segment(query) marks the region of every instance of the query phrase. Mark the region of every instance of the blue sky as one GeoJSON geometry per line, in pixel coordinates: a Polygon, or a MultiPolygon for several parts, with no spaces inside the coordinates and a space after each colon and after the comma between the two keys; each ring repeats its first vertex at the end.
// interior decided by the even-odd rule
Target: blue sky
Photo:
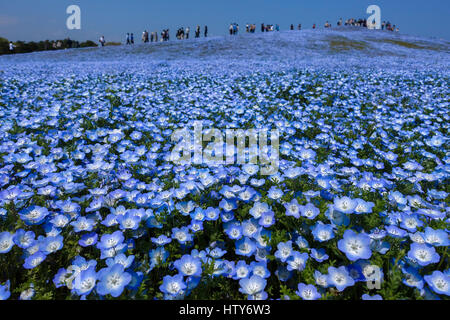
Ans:
{"type": "Polygon", "coordinates": [[[408,34],[450,39],[450,0],[385,0],[381,1],[347,0],[232,0],[225,1],[213,0],[191,0],[187,1],[175,0],[41,0],[18,0],[12,1],[0,0],[0,36],[13,40],[35,40],[71,38],[77,40],[97,40],[101,35],[105,35],[107,41],[123,41],[127,32],[133,32],[139,39],[143,30],[160,31],[164,28],[170,28],[172,36],[179,26],[190,26],[192,30],[197,24],[208,25],[210,35],[225,35],[230,22],[235,22],[243,26],[247,23],[254,23],[258,26],[262,23],[279,24],[282,29],[288,29],[291,23],[295,24],[302,23],[304,29],[311,28],[313,23],[317,23],[321,28],[327,19],[335,25],[339,18],[358,17],[367,17],[366,8],[373,3],[381,7],[382,20],[388,20],[400,27],[400,31],[408,34]],[[68,30],[66,26],[66,8],[72,4],[80,5],[81,11],[81,30],[68,30]]]}

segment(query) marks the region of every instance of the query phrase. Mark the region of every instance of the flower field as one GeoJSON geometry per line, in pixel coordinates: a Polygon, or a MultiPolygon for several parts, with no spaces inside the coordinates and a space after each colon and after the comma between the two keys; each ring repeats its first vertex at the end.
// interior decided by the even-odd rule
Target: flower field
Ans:
{"type": "Polygon", "coordinates": [[[81,50],[0,57],[0,299],[212,299],[216,300],[303,299],[447,299],[450,295],[449,242],[450,186],[449,113],[449,43],[359,31],[307,31],[188,42],[81,50]],[[191,128],[194,121],[202,121],[203,128],[238,129],[266,128],[279,130],[279,167],[277,173],[265,177],[256,164],[176,164],[170,158],[176,143],[171,137],[176,129],[191,128]]]}

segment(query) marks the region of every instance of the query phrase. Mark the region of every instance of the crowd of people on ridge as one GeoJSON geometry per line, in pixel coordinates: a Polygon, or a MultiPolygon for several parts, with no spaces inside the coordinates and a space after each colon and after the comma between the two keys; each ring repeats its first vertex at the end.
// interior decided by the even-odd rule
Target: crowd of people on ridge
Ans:
{"type": "MultiPolygon", "coordinates": [[[[142,34],[142,41],[143,43],[163,41],[170,41],[170,33],[169,29],[163,29],[159,39],[157,31],[149,33],[146,29],[142,34]]],[[[337,27],[346,26],[354,26],[367,28],[371,26],[368,23],[367,19],[361,19],[350,18],[344,21],[342,18],[337,23],[337,27]]],[[[177,30],[176,37],[178,40],[190,39],[190,27],[182,27],[177,30]]],[[[280,26],[277,24],[267,24],[261,23],[261,32],[265,32],[280,31],[280,26]]],[[[394,31],[398,32],[399,30],[398,26],[392,24],[388,21],[383,21],[381,25],[381,30],[394,31]]],[[[229,35],[237,35],[239,32],[239,24],[235,23],[231,23],[229,26],[229,35]]],[[[134,44],[134,33],[126,33],[126,44],[130,45],[134,44]]],[[[256,33],[256,24],[247,24],[245,29],[247,33],[256,33]]],[[[57,49],[62,48],[62,41],[56,41],[51,43],[52,49],[57,49]]],[[[16,46],[11,40],[9,43],[9,53],[15,53],[16,46]]],[[[195,38],[200,38],[201,34],[201,27],[198,25],[195,30],[195,38]]],[[[106,43],[104,35],[98,40],[100,44],[103,48],[106,43]]],[[[72,48],[73,40],[67,39],[67,47],[72,48]]],[[[204,26],[204,37],[208,37],[208,27],[204,26]]],[[[324,26],[326,28],[331,28],[332,24],[327,20],[324,26]]],[[[298,24],[296,30],[302,30],[302,24],[298,24]]],[[[290,30],[295,30],[294,24],[290,24],[290,30]]],[[[317,25],[314,23],[311,29],[316,29],[317,25]]],[[[374,21],[373,21],[373,28],[375,23],[374,21]]]]}

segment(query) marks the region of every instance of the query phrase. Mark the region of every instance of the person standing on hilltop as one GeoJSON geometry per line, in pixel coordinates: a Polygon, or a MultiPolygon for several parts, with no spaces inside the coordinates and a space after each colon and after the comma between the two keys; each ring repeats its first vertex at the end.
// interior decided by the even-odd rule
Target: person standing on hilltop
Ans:
{"type": "Polygon", "coordinates": [[[313,27],[311,28],[316,29],[316,24],[313,24],[313,27]]]}
{"type": "Polygon", "coordinates": [[[131,44],[134,44],[134,34],[132,33],[131,32],[130,39],[131,44]]]}
{"type": "Polygon", "coordinates": [[[261,28],[261,32],[265,32],[265,27],[264,23],[262,23],[261,28]]]}
{"type": "Polygon", "coordinates": [[[131,44],[130,39],[130,35],[131,34],[127,33],[126,38],[126,44],[129,45],[131,44]]]}
{"type": "Polygon", "coordinates": [[[208,35],[208,28],[209,27],[205,26],[204,33],[204,34],[205,39],[208,35]]]}
{"type": "Polygon", "coordinates": [[[302,27],[302,25],[300,24],[298,24],[298,30],[300,31],[302,27]]]}
{"type": "Polygon", "coordinates": [[[200,27],[199,24],[196,28],[195,34],[195,38],[199,38],[200,36],[200,27]]]}
{"type": "Polygon", "coordinates": [[[186,37],[184,38],[189,39],[190,28],[188,27],[187,26],[185,31],[186,33],[186,37]]]}
{"type": "Polygon", "coordinates": [[[99,40],[100,43],[103,48],[105,45],[105,37],[103,36],[101,36],[99,40]]]}
{"type": "Polygon", "coordinates": [[[290,29],[291,31],[294,30],[294,26],[295,25],[291,24],[290,29]]]}
{"type": "Polygon", "coordinates": [[[11,54],[14,54],[15,52],[15,47],[12,41],[10,41],[9,46],[9,50],[11,54]]]}

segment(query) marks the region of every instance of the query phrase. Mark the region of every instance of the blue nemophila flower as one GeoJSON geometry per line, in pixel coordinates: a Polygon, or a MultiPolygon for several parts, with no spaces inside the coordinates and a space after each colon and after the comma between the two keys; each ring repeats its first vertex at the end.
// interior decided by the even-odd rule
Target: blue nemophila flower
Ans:
{"type": "Polygon", "coordinates": [[[10,282],[9,280],[3,285],[0,284],[0,300],[7,300],[9,299],[11,294],[10,291],[10,282]]]}
{"type": "Polygon", "coordinates": [[[55,207],[60,210],[63,212],[61,213],[67,214],[71,216],[74,216],[80,212],[81,208],[78,204],[69,200],[64,200],[66,201],[58,201],[55,203],[55,207]]]}
{"type": "Polygon", "coordinates": [[[116,218],[122,230],[137,230],[141,221],[141,217],[138,215],[133,211],[128,211],[125,215],[121,215],[116,218]]]}
{"type": "Polygon", "coordinates": [[[215,259],[222,258],[227,252],[228,251],[224,250],[218,246],[217,246],[213,248],[207,248],[206,250],[206,254],[207,254],[211,257],[215,259]]]}
{"type": "Polygon", "coordinates": [[[127,256],[123,253],[119,253],[121,254],[117,254],[114,258],[108,258],[106,261],[107,266],[110,267],[111,267],[116,264],[120,264],[126,269],[130,268],[135,258],[135,256],[133,255],[127,256]]]}
{"type": "Polygon", "coordinates": [[[40,249],[43,253],[48,254],[50,254],[60,250],[63,248],[63,239],[64,239],[62,235],[57,235],[59,236],[50,236],[44,239],[43,240],[40,244],[40,249]]]}
{"type": "Polygon", "coordinates": [[[161,286],[159,287],[160,291],[164,293],[172,296],[176,296],[183,293],[183,292],[186,288],[187,287],[183,280],[183,275],[179,274],[178,274],[174,276],[166,276],[163,278],[163,282],[161,286]]]}
{"type": "Polygon", "coordinates": [[[449,239],[448,234],[445,230],[439,229],[436,230],[432,228],[428,227],[426,227],[423,236],[423,240],[428,244],[434,246],[448,246],[450,242],[449,239]]]}
{"type": "Polygon", "coordinates": [[[275,224],[276,220],[275,219],[275,215],[273,211],[267,211],[262,214],[260,220],[259,218],[259,223],[262,227],[267,228],[268,228],[275,224]]]}
{"type": "Polygon", "coordinates": [[[236,200],[232,199],[222,199],[219,204],[220,209],[221,209],[225,212],[230,212],[236,209],[237,207],[237,205],[236,200]]]}
{"type": "Polygon", "coordinates": [[[189,228],[187,227],[183,227],[181,228],[173,228],[172,231],[172,239],[176,239],[180,244],[184,244],[193,240],[193,238],[192,234],[189,233],[189,228]]]}
{"type": "Polygon", "coordinates": [[[162,235],[157,238],[152,237],[151,240],[153,243],[159,246],[163,246],[171,242],[172,240],[172,239],[164,235],[162,235]]]}
{"type": "Polygon", "coordinates": [[[239,192],[238,196],[239,200],[243,201],[243,202],[247,203],[251,201],[257,196],[257,192],[252,188],[250,187],[246,187],[243,191],[239,192]]]}
{"type": "Polygon", "coordinates": [[[300,208],[301,216],[305,217],[308,219],[312,220],[316,218],[320,213],[320,210],[310,203],[309,203],[304,206],[301,206],[300,208]]]}
{"type": "Polygon", "coordinates": [[[95,266],[91,266],[86,269],[81,271],[74,279],[73,292],[81,296],[86,296],[90,294],[94,288],[96,284],[97,280],[97,274],[95,270],[95,266]]]}
{"type": "Polygon", "coordinates": [[[280,189],[274,186],[272,186],[268,191],[267,197],[273,200],[280,200],[283,195],[283,191],[280,189]]]}
{"type": "Polygon", "coordinates": [[[328,270],[327,281],[328,285],[334,286],[336,287],[338,291],[342,291],[346,288],[350,286],[353,286],[355,283],[353,279],[349,274],[345,267],[343,266],[342,266],[338,268],[333,267],[329,267],[328,270]]]}
{"type": "Polygon", "coordinates": [[[88,232],[92,231],[96,223],[95,220],[86,218],[87,217],[78,217],[78,219],[77,220],[70,223],[74,228],[74,232],[82,232],[86,231],[88,232]]]}
{"type": "Polygon", "coordinates": [[[205,213],[205,219],[209,221],[214,221],[218,219],[220,214],[220,210],[216,208],[209,207],[205,210],[204,215],[205,213]]]}
{"type": "Polygon", "coordinates": [[[404,228],[410,232],[415,232],[419,227],[423,226],[423,222],[420,220],[418,215],[405,212],[401,214],[401,222],[400,227],[404,228]]]}
{"type": "Polygon", "coordinates": [[[193,220],[191,220],[191,222],[189,226],[187,227],[195,233],[203,230],[203,221],[193,220]]]}
{"type": "Polygon", "coordinates": [[[327,278],[328,276],[324,274],[323,274],[316,270],[315,272],[314,270],[314,278],[317,285],[323,288],[329,287],[328,286],[327,278]]]}
{"type": "Polygon", "coordinates": [[[0,254],[4,254],[9,252],[12,248],[14,245],[14,240],[13,242],[14,235],[8,232],[1,232],[0,235],[0,254]]]}
{"type": "Polygon", "coordinates": [[[186,201],[188,202],[181,202],[174,206],[177,208],[183,216],[187,216],[194,210],[196,206],[195,202],[191,201],[186,201]]]}
{"type": "Polygon", "coordinates": [[[295,241],[295,244],[301,249],[305,249],[309,248],[309,244],[307,240],[302,236],[299,235],[295,241]]]}
{"type": "Polygon", "coordinates": [[[334,229],[333,225],[325,224],[324,224],[320,221],[317,223],[311,228],[313,236],[316,241],[323,242],[329,241],[330,239],[334,238],[334,229]]]}
{"type": "Polygon", "coordinates": [[[410,258],[416,262],[421,266],[426,266],[430,264],[437,263],[440,261],[440,256],[436,252],[435,248],[429,245],[425,244],[412,243],[409,251],[407,255],[410,258]]]}
{"type": "Polygon", "coordinates": [[[81,247],[87,247],[92,246],[97,244],[98,238],[98,234],[94,232],[86,234],[84,234],[78,242],[81,247]]]}
{"type": "Polygon", "coordinates": [[[435,271],[430,275],[425,275],[424,278],[427,283],[431,288],[432,290],[438,294],[440,294],[450,296],[450,276],[449,274],[445,274],[439,271],[435,271]]]}
{"type": "Polygon", "coordinates": [[[48,210],[45,208],[37,206],[32,206],[19,212],[19,215],[22,220],[28,225],[40,225],[49,214],[48,210]]]}
{"type": "Polygon", "coordinates": [[[260,262],[256,262],[254,261],[250,263],[250,270],[251,270],[253,275],[257,275],[263,278],[269,278],[270,276],[270,272],[267,267],[267,262],[262,261],[260,262]]]}
{"type": "Polygon", "coordinates": [[[335,210],[339,211],[346,214],[350,214],[353,213],[357,205],[357,201],[354,200],[348,197],[334,198],[334,206],[335,210]]]}
{"type": "Polygon", "coordinates": [[[375,203],[371,202],[367,202],[361,199],[355,199],[356,203],[355,212],[355,214],[367,214],[371,213],[373,208],[375,205],[375,203]]]}
{"type": "Polygon", "coordinates": [[[263,213],[271,210],[268,204],[259,202],[255,202],[253,206],[250,210],[249,212],[255,219],[259,219],[263,213]]]}
{"type": "Polygon", "coordinates": [[[321,248],[317,249],[317,250],[313,248],[311,250],[311,257],[315,259],[318,262],[322,262],[328,259],[329,257],[326,253],[325,249],[321,248]]]}
{"type": "Polygon", "coordinates": [[[35,239],[35,235],[33,231],[25,231],[24,229],[20,229],[15,232],[13,240],[14,242],[19,248],[26,249],[31,246],[35,239]]]}
{"type": "Polygon", "coordinates": [[[110,249],[114,248],[122,244],[125,238],[124,237],[122,231],[115,231],[114,233],[110,234],[106,234],[102,235],[99,243],[97,243],[97,248],[101,250],[110,249]]]}
{"type": "Polygon", "coordinates": [[[300,219],[300,213],[301,207],[298,202],[297,199],[293,199],[291,202],[284,204],[284,206],[286,210],[286,216],[292,216],[298,219],[299,217],[300,219]]]}
{"type": "Polygon", "coordinates": [[[39,251],[31,255],[26,258],[23,267],[26,269],[33,269],[41,264],[46,258],[47,257],[43,252],[39,251]]]}
{"type": "Polygon", "coordinates": [[[411,266],[407,266],[409,267],[404,267],[402,268],[402,272],[404,275],[402,281],[405,285],[410,287],[414,287],[420,290],[422,290],[424,285],[424,280],[422,276],[420,275],[419,270],[411,266]]]}
{"type": "Polygon", "coordinates": [[[131,275],[124,271],[123,265],[119,264],[115,264],[112,266],[107,268],[101,269],[98,273],[98,283],[96,289],[98,294],[103,295],[109,294],[114,297],[117,297],[121,295],[125,287],[130,283],[131,279],[131,275]]]}
{"type": "Polygon", "coordinates": [[[306,263],[309,257],[310,256],[306,253],[300,253],[297,251],[293,251],[289,258],[286,260],[287,264],[287,268],[289,271],[293,271],[298,270],[296,271],[301,271],[306,267],[306,263]]]}
{"type": "Polygon", "coordinates": [[[277,248],[278,249],[275,253],[274,256],[280,260],[282,262],[286,262],[287,259],[293,254],[292,241],[288,241],[286,242],[282,242],[278,243],[277,248]]]}
{"type": "Polygon", "coordinates": [[[249,277],[249,276],[252,271],[251,267],[245,262],[245,261],[241,260],[237,262],[235,268],[235,272],[233,278],[235,280],[241,279],[249,277]]]}
{"type": "Polygon", "coordinates": [[[169,252],[162,247],[159,247],[149,252],[150,264],[153,267],[161,264],[166,262],[166,261],[169,256],[169,252]]]}
{"type": "Polygon", "coordinates": [[[318,292],[316,287],[312,285],[307,285],[303,283],[299,283],[298,286],[298,291],[295,291],[297,295],[304,300],[316,300],[321,298],[321,294],[318,292]]]}
{"type": "Polygon", "coordinates": [[[404,230],[392,225],[388,226],[385,227],[385,228],[389,236],[396,238],[404,238],[407,234],[408,233],[404,230]]]}
{"type": "Polygon", "coordinates": [[[182,258],[174,262],[174,266],[179,272],[179,273],[185,275],[183,276],[196,277],[200,277],[202,273],[202,266],[201,261],[199,258],[195,258],[190,255],[183,255],[182,258]]]}
{"type": "Polygon", "coordinates": [[[53,217],[50,221],[53,225],[54,226],[58,228],[63,228],[68,225],[70,220],[68,215],[62,214],[58,214],[54,216],[53,217]]]}
{"type": "Polygon", "coordinates": [[[267,282],[266,280],[259,276],[255,275],[254,275],[249,278],[245,278],[240,280],[239,282],[240,286],[239,291],[245,295],[252,296],[254,296],[260,293],[265,289],[267,282]]]}
{"type": "Polygon", "coordinates": [[[346,230],[343,235],[343,239],[338,241],[338,247],[340,251],[344,252],[349,260],[354,261],[361,259],[369,259],[372,254],[370,247],[370,238],[366,233],[357,234],[351,230],[346,230]]]}
{"type": "Polygon", "coordinates": [[[250,238],[246,237],[245,237],[240,240],[236,241],[236,245],[235,254],[249,257],[253,255],[256,249],[256,245],[254,241],[250,240],[250,238]]]}
{"type": "Polygon", "coordinates": [[[236,221],[232,221],[227,223],[224,225],[224,230],[230,239],[235,240],[239,240],[243,235],[242,231],[242,227],[240,223],[236,221]]]}

